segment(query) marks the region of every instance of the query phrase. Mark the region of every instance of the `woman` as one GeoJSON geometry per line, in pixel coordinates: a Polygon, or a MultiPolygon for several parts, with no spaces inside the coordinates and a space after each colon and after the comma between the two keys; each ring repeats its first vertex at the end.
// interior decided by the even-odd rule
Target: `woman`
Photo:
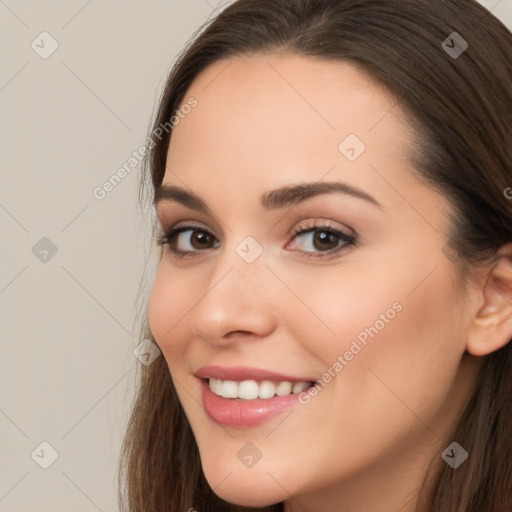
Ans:
{"type": "Polygon", "coordinates": [[[141,383],[125,439],[120,481],[127,487],[127,511],[236,511],[240,510],[350,512],[509,512],[512,508],[512,348],[512,202],[507,192],[512,185],[512,34],[474,0],[238,0],[217,16],[184,51],[169,76],[155,121],[146,166],[161,231],[161,258],[148,307],[148,334],[164,355],[142,369],[141,383]]]}

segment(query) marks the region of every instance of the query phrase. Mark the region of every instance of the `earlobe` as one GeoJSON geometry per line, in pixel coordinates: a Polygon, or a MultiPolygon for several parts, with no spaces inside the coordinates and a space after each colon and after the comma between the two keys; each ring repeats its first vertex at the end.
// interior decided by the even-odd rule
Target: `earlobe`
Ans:
{"type": "Polygon", "coordinates": [[[475,356],[484,356],[496,351],[503,347],[512,340],[512,244],[507,244],[498,251],[495,263],[488,272],[486,281],[481,290],[483,298],[483,304],[474,316],[467,342],[467,352],[475,356]]]}

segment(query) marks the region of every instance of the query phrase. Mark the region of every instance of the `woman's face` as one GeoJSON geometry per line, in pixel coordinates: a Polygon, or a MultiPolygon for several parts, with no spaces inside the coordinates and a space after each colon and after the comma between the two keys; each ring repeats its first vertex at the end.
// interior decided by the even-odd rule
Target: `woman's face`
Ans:
{"type": "Polygon", "coordinates": [[[185,109],[172,134],[163,186],[183,188],[181,196],[162,191],[156,209],[164,231],[189,226],[165,244],[149,305],[149,325],[168,365],[180,399],[197,441],[205,475],[214,492],[227,501],[255,507],[293,499],[307,510],[330,510],[334,503],[362,510],[377,497],[383,511],[402,504],[407,491],[411,499],[424,475],[427,463],[452,441],[448,435],[472,390],[476,365],[464,356],[470,306],[446,252],[449,204],[433,188],[419,181],[405,155],[412,147],[412,133],[398,104],[377,84],[350,64],[274,54],[218,62],[195,79],[182,104],[194,97],[197,106],[185,109]],[[241,400],[227,397],[234,393],[251,398],[251,393],[286,394],[291,385],[282,382],[318,381],[316,388],[293,396],[241,400]],[[295,193],[287,189],[307,184],[319,193],[295,193]],[[222,378],[214,387],[224,398],[209,390],[206,377],[222,378]],[[207,208],[183,200],[186,194],[195,194],[207,208]],[[329,192],[321,186],[341,184],[329,192]],[[193,251],[181,256],[172,251],[193,251]]]}

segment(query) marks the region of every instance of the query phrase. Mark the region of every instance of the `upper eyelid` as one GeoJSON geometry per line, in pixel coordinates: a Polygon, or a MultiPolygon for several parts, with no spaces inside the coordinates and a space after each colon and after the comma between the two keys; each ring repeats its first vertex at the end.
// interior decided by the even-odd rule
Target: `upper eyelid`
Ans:
{"type": "Polygon", "coordinates": [[[302,232],[311,230],[320,229],[326,227],[334,229],[343,233],[350,236],[356,236],[356,231],[349,226],[343,223],[322,217],[318,217],[313,220],[305,220],[301,221],[294,227],[288,231],[288,235],[296,234],[302,232]],[[310,225],[301,226],[302,221],[303,222],[310,225]]]}
{"type": "MultiPolygon", "coordinates": [[[[332,224],[334,223],[339,224],[339,223],[322,217],[314,220],[300,221],[287,231],[286,236],[296,236],[302,233],[328,227],[336,230],[348,236],[355,237],[357,236],[355,231],[347,225],[343,224],[343,228],[332,224]],[[301,223],[306,223],[312,221],[312,225],[301,225],[301,223]]],[[[177,230],[181,230],[185,231],[197,229],[206,231],[217,239],[218,239],[212,232],[212,230],[201,223],[197,221],[180,221],[173,224],[172,222],[169,228],[164,227],[163,223],[160,224],[164,235],[177,230]]]]}
{"type": "MultiPolygon", "coordinates": [[[[285,186],[282,190],[276,190],[271,192],[278,193],[275,197],[271,194],[266,203],[271,206],[275,202],[280,202],[279,193],[288,193],[295,188],[295,194],[298,194],[297,200],[293,201],[292,208],[302,204],[306,209],[310,206],[310,202],[314,202],[318,201],[322,198],[331,197],[337,195],[363,199],[368,204],[372,204],[381,209],[384,207],[376,200],[363,191],[342,183],[320,183],[316,182],[312,184],[301,184],[288,190],[285,186]],[[318,192],[308,192],[307,197],[301,198],[297,191],[303,188],[307,191],[314,187],[326,188],[326,191],[318,192]],[[332,186],[340,186],[341,190],[331,189],[332,186]]],[[[162,186],[163,196],[154,203],[154,209],[158,219],[165,219],[165,213],[168,208],[178,208],[180,212],[182,208],[196,214],[205,214],[208,218],[208,222],[213,219],[213,221],[220,226],[224,224],[230,232],[231,230],[205,203],[205,210],[190,205],[187,199],[182,199],[182,195],[184,191],[175,186],[162,186]],[[167,198],[168,189],[181,191],[172,193],[172,198],[167,198]]],[[[273,211],[275,207],[275,214],[282,208],[286,208],[286,205],[278,206],[274,205],[264,209],[264,211],[273,211]]],[[[351,232],[356,233],[353,229],[345,225],[351,232]]]]}
{"type": "Polygon", "coordinates": [[[211,228],[207,226],[204,222],[185,219],[180,221],[176,221],[168,222],[165,215],[160,216],[157,212],[158,224],[163,232],[165,233],[177,228],[186,227],[201,229],[203,229],[213,234],[211,228]]]}

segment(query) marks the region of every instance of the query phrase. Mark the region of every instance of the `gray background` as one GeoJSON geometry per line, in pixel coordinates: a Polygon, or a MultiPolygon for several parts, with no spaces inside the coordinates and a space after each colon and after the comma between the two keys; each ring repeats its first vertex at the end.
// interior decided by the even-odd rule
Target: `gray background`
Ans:
{"type": "MultiPolygon", "coordinates": [[[[117,510],[117,458],[135,383],[137,366],[143,364],[133,353],[139,343],[137,315],[144,307],[135,302],[143,269],[147,261],[147,286],[141,290],[144,303],[156,268],[157,251],[150,246],[151,217],[144,218],[137,207],[137,167],[127,166],[132,171],[100,201],[93,195],[146,141],[148,123],[169,68],[181,48],[204,21],[229,2],[212,0],[124,1],[104,0],[32,1],[0,0],[0,32],[2,65],[0,71],[0,222],[1,236],[0,297],[1,350],[0,355],[0,510],[4,512],[88,512],[117,510]],[[57,42],[55,53],[47,55],[57,42]]],[[[512,29],[512,0],[480,0],[512,29]]]]}

